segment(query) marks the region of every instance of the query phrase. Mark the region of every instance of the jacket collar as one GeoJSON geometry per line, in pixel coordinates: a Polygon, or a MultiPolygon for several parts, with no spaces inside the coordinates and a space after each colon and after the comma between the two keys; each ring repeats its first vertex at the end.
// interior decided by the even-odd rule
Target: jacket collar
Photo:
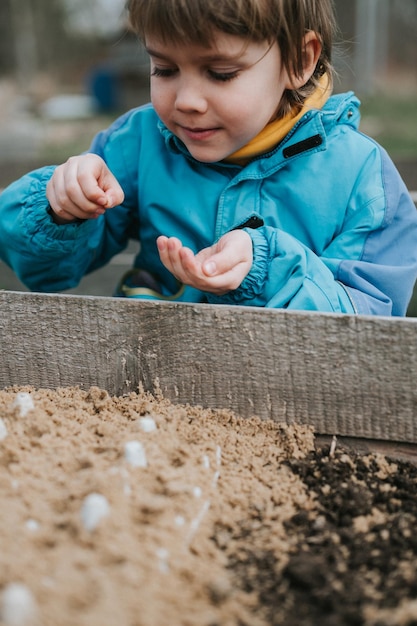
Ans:
{"type": "MultiPolygon", "coordinates": [[[[315,109],[303,110],[301,118],[296,121],[292,126],[279,145],[275,147],[272,151],[268,152],[268,156],[278,152],[281,153],[283,148],[296,140],[302,141],[308,137],[320,133],[326,135],[336,124],[347,124],[357,129],[359,125],[360,117],[359,108],[360,102],[352,91],[330,96],[321,110],[315,109]],[[311,123],[315,119],[314,128],[311,128],[311,123]]],[[[199,163],[189,152],[185,145],[159,120],[158,127],[165,141],[167,148],[171,151],[178,154],[182,154],[190,160],[199,163]]],[[[236,163],[221,162],[210,164],[213,165],[231,167],[237,167],[236,163]]],[[[325,149],[325,142],[322,143],[321,149],[325,149]]],[[[255,159],[258,163],[260,159],[255,159]]]]}
{"type": "Polygon", "coordinates": [[[281,142],[308,111],[316,109],[321,110],[331,95],[331,85],[328,75],[324,74],[321,79],[320,83],[311,96],[307,98],[301,110],[290,111],[285,117],[272,121],[255,137],[247,144],[225,159],[226,162],[233,163],[240,165],[246,165],[253,158],[270,151],[281,142]]]}

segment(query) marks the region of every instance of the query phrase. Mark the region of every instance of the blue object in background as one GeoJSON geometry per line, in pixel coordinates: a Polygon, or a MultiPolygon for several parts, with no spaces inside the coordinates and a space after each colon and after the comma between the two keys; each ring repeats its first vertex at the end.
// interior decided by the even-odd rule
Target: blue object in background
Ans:
{"type": "Polygon", "coordinates": [[[90,74],[88,82],[89,84],[89,91],[93,97],[97,107],[97,111],[101,113],[107,113],[117,111],[120,107],[120,87],[118,78],[116,72],[110,66],[99,66],[94,68],[90,74]]]}

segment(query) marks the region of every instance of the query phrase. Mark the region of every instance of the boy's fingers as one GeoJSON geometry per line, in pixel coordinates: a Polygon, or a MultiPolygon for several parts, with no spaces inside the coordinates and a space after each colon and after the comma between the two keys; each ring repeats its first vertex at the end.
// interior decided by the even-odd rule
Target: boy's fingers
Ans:
{"type": "Polygon", "coordinates": [[[103,160],[96,155],[88,155],[81,157],[70,157],[67,162],[57,167],[47,186],[47,197],[51,207],[60,220],[88,219],[95,218],[103,214],[106,210],[122,203],[124,199],[124,194],[120,185],[103,160]]]}
{"type": "Polygon", "coordinates": [[[247,265],[252,263],[252,242],[250,237],[247,233],[241,232],[231,232],[224,236],[213,248],[213,253],[205,259],[202,266],[205,274],[210,277],[225,274],[231,271],[242,264],[247,265]]]}
{"type": "Polygon", "coordinates": [[[239,262],[235,255],[231,254],[227,254],[220,252],[211,256],[203,262],[202,267],[204,274],[208,276],[212,276],[224,274],[228,272],[234,268],[239,262]]]}
{"type": "Polygon", "coordinates": [[[202,269],[203,267],[203,271],[208,277],[212,276],[215,276],[218,272],[218,270],[216,262],[214,259],[209,259],[203,264],[202,269]]]}
{"type": "Polygon", "coordinates": [[[101,189],[104,194],[105,203],[101,204],[109,209],[122,203],[124,199],[124,193],[120,185],[117,180],[111,172],[107,169],[106,175],[104,179],[99,181],[99,185],[101,189]]]}
{"type": "MultiPolygon", "coordinates": [[[[75,180],[85,199],[94,204],[106,208],[110,208],[122,203],[124,199],[124,193],[119,183],[106,164],[103,160],[95,155],[90,155],[82,160],[69,159],[67,173],[68,183],[72,185],[75,180]]],[[[91,205],[88,209],[92,209],[91,205]]]]}

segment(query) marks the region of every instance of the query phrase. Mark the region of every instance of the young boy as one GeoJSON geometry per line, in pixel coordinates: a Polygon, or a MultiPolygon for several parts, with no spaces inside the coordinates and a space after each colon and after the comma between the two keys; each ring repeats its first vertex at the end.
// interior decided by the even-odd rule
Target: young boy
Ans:
{"type": "Polygon", "coordinates": [[[58,291],[75,286],[85,274],[105,264],[133,238],[140,242],[140,251],[118,294],[125,296],[306,310],[385,315],[405,315],[417,273],[417,212],[395,167],[381,147],[358,132],[358,101],[352,93],[331,96],[332,80],[331,52],[334,21],[331,0],[129,0],[130,21],[151,56],[151,104],[127,113],[94,139],[88,154],[72,158],[59,167],[46,167],[29,174],[10,186],[0,197],[0,256],[31,290],[58,291]]]}

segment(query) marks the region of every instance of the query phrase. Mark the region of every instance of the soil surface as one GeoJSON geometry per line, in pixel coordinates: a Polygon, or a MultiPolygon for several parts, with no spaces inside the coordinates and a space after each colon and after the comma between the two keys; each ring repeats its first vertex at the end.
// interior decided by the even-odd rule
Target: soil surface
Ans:
{"type": "Polygon", "coordinates": [[[8,626],[281,626],[415,626],[417,622],[417,468],[379,455],[356,456],[335,446],[318,448],[311,428],[238,417],[230,412],[175,405],[157,395],[140,392],[114,398],[99,388],[40,390],[28,387],[0,390],[0,622],[8,626]]]}

